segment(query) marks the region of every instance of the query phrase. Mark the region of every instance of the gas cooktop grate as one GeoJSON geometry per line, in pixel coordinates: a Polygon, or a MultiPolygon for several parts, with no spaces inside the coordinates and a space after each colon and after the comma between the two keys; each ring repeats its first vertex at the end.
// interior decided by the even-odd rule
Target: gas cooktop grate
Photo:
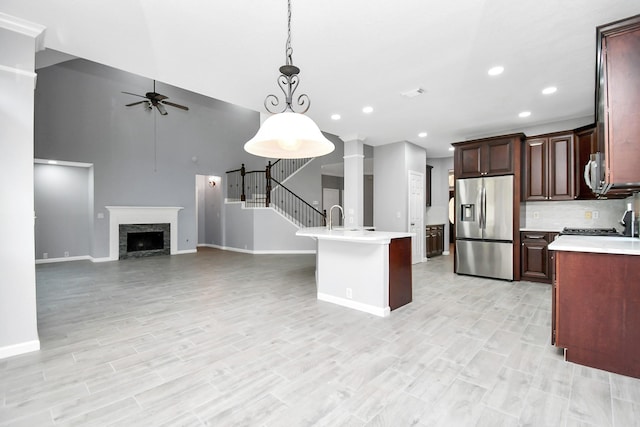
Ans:
{"type": "Polygon", "coordinates": [[[622,237],[622,234],[618,232],[615,228],[569,228],[565,227],[560,234],[563,235],[569,235],[592,236],[618,236],[622,237]]]}

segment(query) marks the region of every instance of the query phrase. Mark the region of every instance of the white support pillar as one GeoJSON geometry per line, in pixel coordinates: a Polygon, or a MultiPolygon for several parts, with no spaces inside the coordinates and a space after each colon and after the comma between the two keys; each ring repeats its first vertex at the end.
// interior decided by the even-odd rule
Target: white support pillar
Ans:
{"type": "Polygon", "coordinates": [[[363,226],[364,220],[364,158],[363,139],[355,138],[344,141],[344,195],[345,227],[359,227],[363,226]]]}
{"type": "Polygon", "coordinates": [[[2,96],[0,102],[0,156],[3,162],[0,172],[0,233],[2,239],[0,246],[0,359],[40,349],[37,325],[36,294],[35,288],[34,171],[34,92],[36,79],[35,68],[35,52],[43,47],[44,27],[0,13],[0,92],[2,96]]]}

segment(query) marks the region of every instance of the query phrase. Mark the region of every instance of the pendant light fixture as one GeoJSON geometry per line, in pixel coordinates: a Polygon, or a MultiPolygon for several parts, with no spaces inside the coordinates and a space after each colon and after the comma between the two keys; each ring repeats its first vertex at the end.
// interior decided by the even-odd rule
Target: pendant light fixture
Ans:
{"type": "Polygon", "coordinates": [[[244,148],[248,153],[269,158],[304,158],[322,156],[330,153],[335,149],[334,144],[325,137],[313,120],[304,114],[309,110],[310,100],[306,94],[302,94],[297,97],[295,107],[300,108],[300,112],[294,112],[293,95],[299,83],[299,68],[293,65],[291,41],[291,0],[288,0],[288,33],[285,52],[286,64],[278,68],[281,74],[278,78],[277,82],[284,95],[284,106],[279,108],[280,100],[276,95],[271,94],[266,97],[264,104],[267,111],[274,114],[266,119],[254,137],[245,144],[244,148]]]}

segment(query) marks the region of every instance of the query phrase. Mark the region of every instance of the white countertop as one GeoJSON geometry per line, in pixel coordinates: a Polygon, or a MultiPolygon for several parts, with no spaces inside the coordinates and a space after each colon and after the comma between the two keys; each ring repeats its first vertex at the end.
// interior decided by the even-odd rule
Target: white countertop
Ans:
{"type": "Polygon", "coordinates": [[[622,237],[598,236],[585,236],[561,235],[548,246],[549,250],[561,251],[584,252],[630,255],[640,255],[640,238],[622,237]]]}
{"type": "Polygon", "coordinates": [[[309,228],[303,228],[297,231],[295,235],[299,236],[310,237],[318,239],[345,241],[357,243],[363,243],[382,244],[389,243],[391,239],[397,238],[410,237],[414,236],[414,233],[400,232],[372,231],[360,228],[347,229],[343,228],[336,228],[329,230],[325,227],[311,227],[309,228]]]}

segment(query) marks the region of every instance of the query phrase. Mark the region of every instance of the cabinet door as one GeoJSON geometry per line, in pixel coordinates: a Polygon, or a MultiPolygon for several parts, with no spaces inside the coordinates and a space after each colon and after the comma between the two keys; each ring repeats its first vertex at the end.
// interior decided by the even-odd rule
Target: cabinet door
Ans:
{"type": "Polygon", "coordinates": [[[583,177],[584,173],[584,169],[590,158],[590,154],[598,152],[598,145],[596,128],[595,125],[585,129],[581,130],[576,133],[576,138],[574,142],[574,159],[575,173],[574,177],[576,185],[575,186],[577,199],[596,199],[595,195],[587,185],[583,177]]]}
{"type": "Polygon", "coordinates": [[[483,158],[481,158],[481,168],[484,175],[502,175],[514,173],[513,154],[513,138],[506,138],[504,139],[500,139],[488,141],[485,144],[485,150],[483,158]]]}
{"type": "Polygon", "coordinates": [[[530,201],[547,200],[548,196],[547,185],[547,169],[548,161],[547,138],[533,138],[525,140],[525,158],[523,176],[523,183],[524,187],[523,192],[525,200],[530,201]]]}
{"type": "Polygon", "coordinates": [[[429,165],[426,165],[426,176],[425,174],[426,179],[425,194],[426,207],[430,207],[432,203],[431,192],[432,187],[431,183],[432,179],[432,171],[433,167],[429,165]]]}
{"type": "Polygon", "coordinates": [[[443,253],[444,249],[444,225],[440,225],[436,227],[436,252],[439,256],[443,253]]]}
{"type": "Polygon", "coordinates": [[[605,101],[607,114],[605,114],[605,151],[607,166],[607,181],[611,183],[640,183],[640,150],[638,150],[638,136],[640,132],[640,72],[640,24],[637,17],[635,24],[629,28],[607,36],[603,41],[603,48],[606,53],[605,58],[606,94],[605,101]]]}
{"type": "Polygon", "coordinates": [[[573,200],[575,193],[574,179],[573,144],[573,134],[555,136],[548,138],[548,200],[573,200]]]}
{"type": "Polygon", "coordinates": [[[522,278],[526,280],[549,282],[550,277],[547,235],[547,233],[538,233],[525,232],[521,233],[522,246],[521,257],[522,278]]]}
{"type": "Polygon", "coordinates": [[[482,144],[480,143],[470,143],[456,147],[455,158],[456,163],[455,168],[456,178],[480,177],[483,172],[481,168],[481,162],[482,154],[481,156],[482,144]]]}

